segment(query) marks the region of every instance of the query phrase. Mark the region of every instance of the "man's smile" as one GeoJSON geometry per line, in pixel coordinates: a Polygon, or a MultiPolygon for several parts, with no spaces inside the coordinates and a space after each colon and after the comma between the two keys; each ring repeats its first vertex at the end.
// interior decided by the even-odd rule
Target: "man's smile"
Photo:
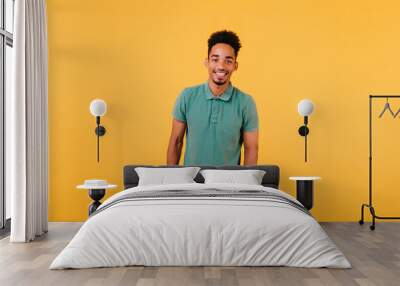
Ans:
{"type": "Polygon", "coordinates": [[[219,71],[217,72],[213,72],[218,76],[219,76],[223,77],[227,75],[229,73],[224,71],[223,72],[219,71]]]}

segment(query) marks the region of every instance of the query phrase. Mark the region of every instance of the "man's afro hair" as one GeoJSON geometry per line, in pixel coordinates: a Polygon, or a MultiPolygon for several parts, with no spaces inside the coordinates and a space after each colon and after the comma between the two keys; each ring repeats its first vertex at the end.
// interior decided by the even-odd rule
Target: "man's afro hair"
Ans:
{"type": "Polygon", "coordinates": [[[233,31],[221,30],[223,31],[218,31],[213,33],[208,40],[208,56],[213,46],[219,43],[222,43],[230,45],[234,50],[235,54],[236,57],[241,47],[241,45],[240,40],[236,33],[232,32],[233,31]]]}

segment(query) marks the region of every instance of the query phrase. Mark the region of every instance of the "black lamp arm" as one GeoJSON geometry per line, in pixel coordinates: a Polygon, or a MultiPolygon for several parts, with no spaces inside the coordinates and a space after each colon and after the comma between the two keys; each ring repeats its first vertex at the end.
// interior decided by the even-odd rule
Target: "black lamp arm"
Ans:
{"type": "Polygon", "coordinates": [[[308,116],[304,116],[304,125],[301,126],[298,131],[301,136],[305,137],[305,162],[307,162],[307,136],[309,133],[309,128],[307,127],[308,123],[308,116]]]}
{"type": "Polygon", "coordinates": [[[106,133],[106,129],[102,126],[100,124],[100,116],[96,116],[96,122],[97,126],[95,130],[95,132],[97,139],[97,162],[99,162],[100,153],[99,149],[100,149],[99,137],[102,136],[106,133]]]}

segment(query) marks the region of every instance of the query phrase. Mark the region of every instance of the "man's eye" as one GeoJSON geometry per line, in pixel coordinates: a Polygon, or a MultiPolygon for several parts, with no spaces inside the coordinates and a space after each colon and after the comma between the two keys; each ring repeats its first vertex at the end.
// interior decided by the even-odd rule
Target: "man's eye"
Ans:
{"type": "Polygon", "coordinates": [[[217,59],[212,59],[212,62],[217,62],[217,59]]]}
{"type": "Polygon", "coordinates": [[[232,64],[232,61],[229,60],[225,62],[227,62],[227,64],[232,64]]]}

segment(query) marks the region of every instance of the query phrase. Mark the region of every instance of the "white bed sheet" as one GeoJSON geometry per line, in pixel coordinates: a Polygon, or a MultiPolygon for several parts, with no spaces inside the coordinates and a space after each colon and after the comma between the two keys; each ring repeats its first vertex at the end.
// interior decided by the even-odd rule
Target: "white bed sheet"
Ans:
{"type": "MultiPolygon", "coordinates": [[[[288,205],[271,202],[260,199],[204,198],[164,199],[166,198],[123,202],[105,209],[87,220],[72,240],[50,265],[50,269],[106,267],[135,265],[156,266],[280,266],[350,268],[350,263],[332,241],[314,218],[288,205]]],[[[122,195],[132,192],[139,192],[159,190],[200,190],[216,188],[223,190],[263,190],[280,194],[295,201],[293,197],[278,190],[261,186],[233,184],[193,184],[146,186],[132,188],[114,195],[104,202],[100,208],[122,195]]]]}

